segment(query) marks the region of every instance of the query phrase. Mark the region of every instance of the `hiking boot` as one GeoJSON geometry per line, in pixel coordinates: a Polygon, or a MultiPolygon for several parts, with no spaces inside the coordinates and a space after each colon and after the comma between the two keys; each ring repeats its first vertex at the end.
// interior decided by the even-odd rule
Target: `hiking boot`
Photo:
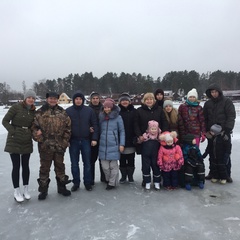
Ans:
{"type": "Polygon", "coordinates": [[[48,194],[48,192],[40,192],[40,194],[38,196],[38,200],[45,200],[48,194]]]}
{"type": "Polygon", "coordinates": [[[108,184],[106,188],[106,190],[111,190],[115,188],[115,186],[112,186],[108,184]]]}

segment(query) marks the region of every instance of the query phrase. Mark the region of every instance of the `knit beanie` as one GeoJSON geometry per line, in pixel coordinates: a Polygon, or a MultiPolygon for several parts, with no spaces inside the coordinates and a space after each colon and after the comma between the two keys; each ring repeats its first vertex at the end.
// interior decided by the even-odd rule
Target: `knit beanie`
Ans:
{"type": "Polygon", "coordinates": [[[154,127],[159,128],[159,123],[157,121],[153,120],[152,120],[148,122],[148,126],[149,128],[154,127]]]}
{"type": "Polygon", "coordinates": [[[80,97],[82,100],[84,104],[85,98],[82,92],[80,91],[76,91],[73,95],[72,100],[73,98],[73,105],[75,100],[77,97],[80,97]]]}
{"type": "Polygon", "coordinates": [[[187,99],[191,96],[197,97],[195,98],[198,99],[198,94],[196,89],[194,87],[193,89],[189,91],[187,95],[187,99]]]}
{"type": "Polygon", "coordinates": [[[58,94],[55,92],[48,92],[50,93],[46,93],[46,98],[50,97],[54,97],[58,99],[59,99],[59,94],[58,94]]]}
{"type": "Polygon", "coordinates": [[[164,108],[169,105],[172,107],[173,107],[173,102],[170,100],[165,100],[163,104],[163,108],[164,108]]]}
{"type": "Polygon", "coordinates": [[[114,100],[110,98],[106,98],[103,104],[103,107],[107,107],[112,109],[114,107],[115,103],[115,101],[114,100]]]}
{"type": "Polygon", "coordinates": [[[94,96],[98,96],[100,99],[100,94],[98,92],[94,92],[94,91],[90,94],[90,98],[91,100],[94,96]]]}
{"type": "Polygon", "coordinates": [[[36,93],[32,90],[30,89],[26,91],[24,95],[24,100],[29,97],[34,97],[32,98],[36,99],[36,93]]]}
{"type": "Polygon", "coordinates": [[[222,129],[222,127],[220,125],[216,124],[215,124],[211,126],[210,131],[214,133],[214,135],[217,135],[221,133],[222,129]]]}
{"type": "Polygon", "coordinates": [[[164,96],[164,91],[161,89],[156,89],[154,93],[155,99],[156,97],[156,95],[160,93],[164,96]]]}
{"type": "Polygon", "coordinates": [[[125,100],[131,102],[131,98],[129,94],[125,92],[126,93],[122,93],[119,97],[118,101],[120,104],[120,102],[125,100]]]}
{"type": "Polygon", "coordinates": [[[154,104],[156,101],[153,93],[147,92],[149,93],[145,93],[141,101],[143,104],[145,103],[146,99],[151,98],[154,100],[154,104]]]}
{"type": "Polygon", "coordinates": [[[183,138],[183,142],[188,144],[191,145],[192,145],[192,142],[194,138],[195,140],[195,136],[192,134],[186,134],[188,135],[184,135],[183,138]]]}

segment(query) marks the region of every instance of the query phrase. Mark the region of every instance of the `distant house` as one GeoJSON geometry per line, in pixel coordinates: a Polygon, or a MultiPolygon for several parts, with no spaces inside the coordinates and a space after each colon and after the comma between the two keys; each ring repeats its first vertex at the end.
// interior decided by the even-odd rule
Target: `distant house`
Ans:
{"type": "Polygon", "coordinates": [[[71,102],[72,100],[66,93],[62,93],[59,97],[58,103],[61,104],[67,104],[71,102]]]}
{"type": "Polygon", "coordinates": [[[223,91],[223,95],[229,98],[233,101],[235,101],[239,102],[240,100],[240,90],[225,90],[227,91],[223,91]]]}

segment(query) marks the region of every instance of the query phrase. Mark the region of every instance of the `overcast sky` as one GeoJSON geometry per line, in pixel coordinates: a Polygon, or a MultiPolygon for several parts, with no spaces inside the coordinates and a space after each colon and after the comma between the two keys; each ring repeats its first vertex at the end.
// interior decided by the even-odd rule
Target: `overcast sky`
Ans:
{"type": "Polygon", "coordinates": [[[27,88],[32,88],[32,83],[44,79],[54,79],[66,77],[70,73],[79,73],[92,72],[94,76],[100,77],[109,72],[122,73],[141,73],[155,78],[162,77],[168,72],[172,71],[195,70],[201,74],[218,70],[240,72],[239,58],[240,54],[240,0],[234,0],[88,0],[0,0],[0,83],[6,82],[14,90],[22,91],[22,81],[26,82],[27,88]]]}

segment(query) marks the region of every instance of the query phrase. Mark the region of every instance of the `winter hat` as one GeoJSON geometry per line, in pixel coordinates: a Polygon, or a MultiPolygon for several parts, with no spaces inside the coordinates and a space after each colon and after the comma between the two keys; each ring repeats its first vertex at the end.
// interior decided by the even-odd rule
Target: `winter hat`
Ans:
{"type": "Polygon", "coordinates": [[[148,122],[148,126],[149,128],[154,127],[159,128],[159,123],[157,121],[153,120],[152,120],[148,122]]]}
{"type": "Polygon", "coordinates": [[[106,98],[103,104],[103,107],[107,107],[112,109],[114,107],[115,103],[115,101],[114,100],[110,98],[106,98]]]}
{"type": "Polygon", "coordinates": [[[29,97],[34,97],[32,98],[36,99],[36,93],[32,90],[30,89],[26,91],[24,95],[24,100],[29,97]]]}
{"type": "Polygon", "coordinates": [[[197,97],[195,98],[198,99],[198,94],[196,89],[194,87],[193,89],[189,91],[187,95],[187,99],[191,96],[197,97]]]}
{"type": "Polygon", "coordinates": [[[184,135],[183,138],[183,142],[188,144],[191,145],[192,145],[192,142],[194,138],[195,140],[195,136],[192,134],[186,134],[188,135],[184,135]]]}
{"type": "Polygon", "coordinates": [[[163,108],[164,108],[169,105],[172,107],[173,107],[173,102],[170,100],[165,100],[163,104],[163,108]]]}
{"type": "Polygon", "coordinates": [[[54,97],[58,99],[59,99],[59,94],[58,94],[55,92],[48,92],[50,93],[46,93],[46,98],[50,97],[54,97]]]}
{"type": "Polygon", "coordinates": [[[156,97],[156,95],[160,93],[164,96],[164,91],[161,89],[156,89],[156,91],[154,93],[155,99],[156,97]]]}
{"type": "Polygon", "coordinates": [[[172,141],[173,141],[173,137],[169,134],[166,134],[165,137],[165,142],[172,141]]]}
{"type": "Polygon", "coordinates": [[[145,103],[146,99],[151,98],[154,100],[154,104],[156,101],[153,93],[147,92],[149,93],[145,93],[141,101],[143,104],[145,103]]]}
{"type": "Polygon", "coordinates": [[[98,92],[94,92],[94,91],[90,94],[90,98],[91,100],[94,96],[98,96],[100,99],[100,94],[98,92]]]}
{"type": "Polygon", "coordinates": [[[73,105],[75,100],[77,97],[80,97],[82,100],[84,104],[85,98],[82,92],[80,91],[76,91],[73,95],[72,100],[73,98],[73,105]]]}
{"type": "Polygon", "coordinates": [[[123,93],[119,96],[118,103],[119,101],[119,103],[124,100],[126,100],[130,102],[131,102],[131,98],[129,94],[125,92],[123,93]]]}
{"type": "Polygon", "coordinates": [[[210,131],[214,133],[214,135],[217,135],[221,133],[222,129],[222,127],[220,125],[216,124],[215,124],[211,126],[210,131]]]}

